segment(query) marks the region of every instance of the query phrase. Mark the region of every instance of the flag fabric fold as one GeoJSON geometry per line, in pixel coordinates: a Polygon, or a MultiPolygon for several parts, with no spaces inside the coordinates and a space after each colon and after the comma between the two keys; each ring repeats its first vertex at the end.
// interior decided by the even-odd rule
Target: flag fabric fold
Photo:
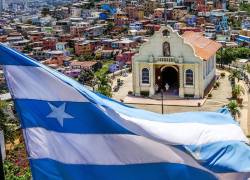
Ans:
{"type": "Polygon", "coordinates": [[[85,179],[203,179],[233,179],[237,180],[250,178],[250,147],[247,145],[248,141],[238,124],[228,113],[225,109],[215,112],[192,112],[163,115],[134,108],[127,106],[101,95],[88,90],[76,81],[29,58],[7,47],[0,45],[0,63],[4,68],[5,77],[15,105],[22,127],[32,172],[33,179],[68,179],[72,180],[85,179]]]}

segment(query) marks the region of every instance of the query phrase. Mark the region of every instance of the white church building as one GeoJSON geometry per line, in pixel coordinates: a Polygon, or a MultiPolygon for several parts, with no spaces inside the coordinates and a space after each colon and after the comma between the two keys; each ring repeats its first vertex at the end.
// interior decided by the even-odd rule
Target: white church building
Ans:
{"type": "Polygon", "coordinates": [[[216,52],[220,49],[221,45],[216,42],[206,38],[201,33],[191,32],[186,32],[181,36],[170,27],[163,26],[158,32],[157,30],[151,38],[140,47],[139,52],[133,58],[132,66],[133,78],[133,93],[137,96],[148,96],[153,97],[162,92],[166,95],[177,96],[181,98],[188,97],[199,98],[203,98],[213,85],[216,77],[216,52]]]}

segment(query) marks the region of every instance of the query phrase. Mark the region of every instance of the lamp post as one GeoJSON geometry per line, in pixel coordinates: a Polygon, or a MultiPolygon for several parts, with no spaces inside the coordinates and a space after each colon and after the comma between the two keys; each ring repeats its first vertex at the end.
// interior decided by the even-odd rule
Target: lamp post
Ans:
{"type": "Polygon", "coordinates": [[[163,90],[164,92],[163,88],[161,88],[161,92],[162,104],[161,102],[162,108],[161,107],[162,114],[164,114],[163,110],[164,112],[163,105],[163,90]]]}
{"type": "Polygon", "coordinates": [[[2,152],[1,143],[0,145],[0,179],[5,180],[5,178],[3,166],[3,161],[2,152]]]}
{"type": "Polygon", "coordinates": [[[0,179],[5,180],[4,170],[3,167],[3,161],[5,157],[6,156],[4,150],[5,152],[4,146],[5,142],[4,141],[4,136],[3,131],[0,131],[0,179]]]}
{"type": "Polygon", "coordinates": [[[220,60],[220,68],[222,68],[222,56],[223,48],[221,46],[220,55],[221,55],[220,60]]]}
{"type": "MultiPolygon", "coordinates": [[[[164,94],[162,93],[164,93],[164,89],[162,87],[161,90],[162,104],[161,102],[162,108],[161,107],[162,111],[162,114],[164,114],[164,103],[163,102],[164,98],[164,94]]],[[[165,88],[167,92],[169,88],[169,87],[168,83],[166,83],[165,88]]]]}

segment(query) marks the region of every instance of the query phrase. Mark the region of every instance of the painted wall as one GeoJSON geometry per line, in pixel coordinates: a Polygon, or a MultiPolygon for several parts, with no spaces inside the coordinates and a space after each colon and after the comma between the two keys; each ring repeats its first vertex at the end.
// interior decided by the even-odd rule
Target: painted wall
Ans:
{"type": "MultiPolygon", "coordinates": [[[[139,49],[139,53],[134,56],[132,64],[133,80],[133,88],[135,95],[139,96],[141,91],[149,91],[151,96],[155,94],[155,70],[156,66],[163,65],[167,65],[171,66],[173,65],[178,66],[179,72],[179,82],[180,86],[179,91],[179,96],[184,98],[184,95],[194,95],[195,98],[203,97],[204,90],[214,77],[215,73],[215,63],[207,65],[211,68],[209,73],[203,79],[203,65],[204,61],[199,57],[195,55],[193,47],[189,44],[185,42],[183,38],[175,31],[170,27],[163,27],[158,31],[156,31],[154,35],[150,38],[148,42],[144,43],[139,49]],[[168,62],[166,63],[157,61],[157,57],[163,57],[163,43],[167,41],[170,45],[170,56],[174,58],[178,62],[168,62]],[[141,84],[141,72],[143,68],[148,68],[150,72],[150,84],[141,84]],[[190,86],[185,84],[185,71],[189,69],[193,70],[194,76],[194,85],[190,86]],[[169,36],[164,36],[162,32],[165,30],[169,30],[169,36]]],[[[215,57],[211,57],[211,61],[215,61],[215,57]]],[[[204,71],[206,68],[204,66],[204,71]]]]}

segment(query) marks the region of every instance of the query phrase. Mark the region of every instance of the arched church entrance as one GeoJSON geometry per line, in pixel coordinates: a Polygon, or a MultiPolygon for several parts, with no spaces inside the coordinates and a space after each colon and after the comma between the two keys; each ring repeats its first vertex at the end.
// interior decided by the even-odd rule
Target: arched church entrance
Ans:
{"type": "Polygon", "coordinates": [[[167,94],[174,95],[179,95],[179,75],[178,68],[174,66],[168,66],[166,67],[162,67],[161,69],[160,78],[161,76],[160,88],[163,89],[164,92],[167,92],[167,94]],[[168,89],[165,88],[167,87],[168,89]]]}

